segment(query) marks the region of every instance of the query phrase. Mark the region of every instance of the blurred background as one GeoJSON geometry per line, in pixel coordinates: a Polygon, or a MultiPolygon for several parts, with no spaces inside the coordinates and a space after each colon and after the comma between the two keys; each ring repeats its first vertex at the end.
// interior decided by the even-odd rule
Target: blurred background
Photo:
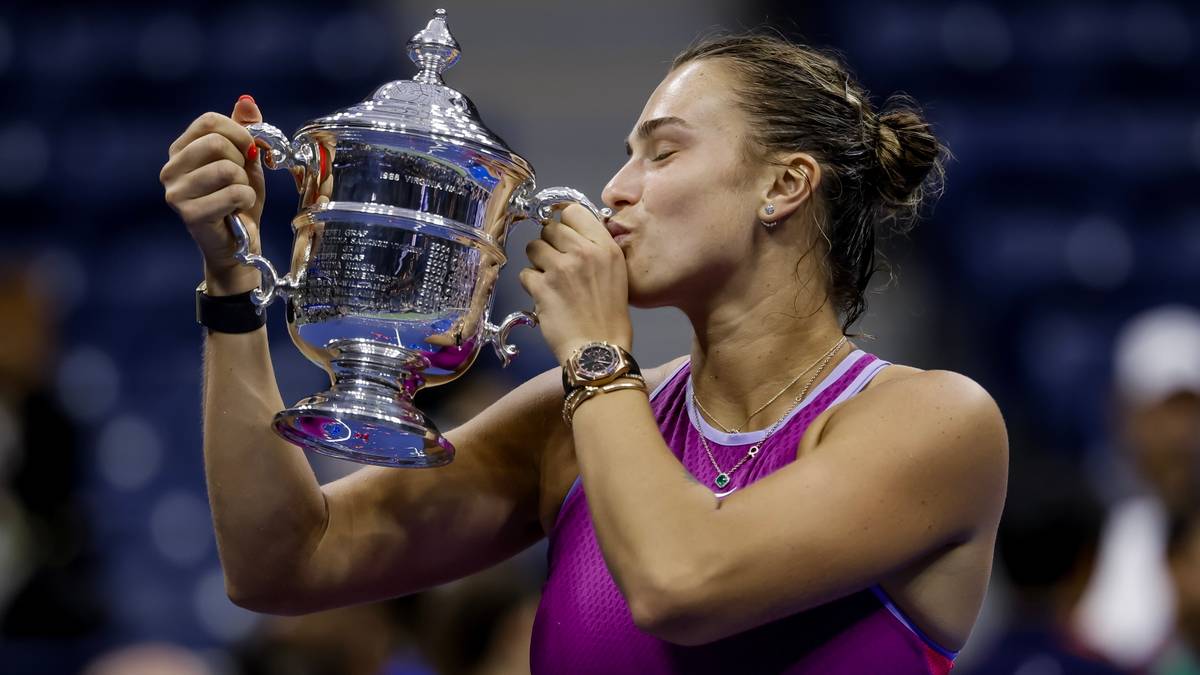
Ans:
{"type": "MultiPolygon", "coordinates": [[[[158,177],[170,144],[202,111],[230,112],[239,94],[252,93],[268,121],[289,132],[308,120],[359,101],[384,82],[413,74],[403,45],[443,5],[464,54],[446,80],[473,100],[487,124],[536,167],[540,185],[575,185],[595,198],[624,159],[622,141],[675,53],[706,31],[770,25],[793,37],[840,49],[878,103],[897,90],[914,95],[954,154],[943,199],[912,236],[886,244],[897,281],[880,277],[859,345],[890,361],[967,373],[993,393],[1009,422],[1014,470],[991,594],[956,673],[1196,673],[1200,634],[1200,218],[1200,6],[1176,1],[789,2],[716,0],[651,2],[292,2],[229,3],[6,3],[0,10],[0,199],[0,625],[0,671],[7,673],[505,673],[526,671],[529,627],[545,567],[543,546],[485,574],[410,598],[293,619],[260,616],[231,605],[224,593],[204,487],[200,431],[201,329],[195,324],[193,291],[202,274],[199,254],[164,200],[158,177]]],[[[523,355],[505,371],[485,352],[466,378],[417,398],[443,429],[460,422],[526,378],[555,364],[534,329],[514,332],[523,355]]],[[[643,365],[659,363],[688,350],[689,327],[676,311],[635,312],[635,353],[643,365]]],[[[288,402],[325,388],[326,377],[291,346],[278,305],[268,323],[280,386],[288,402]]],[[[277,262],[289,252],[294,183],[283,173],[269,173],[263,249],[277,262]]],[[[534,226],[525,223],[514,233],[497,303],[502,312],[529,305],[515,278],[534,226]]],[[[322,482],[353,472],[357,465],[311,456],[322,482]]]]}

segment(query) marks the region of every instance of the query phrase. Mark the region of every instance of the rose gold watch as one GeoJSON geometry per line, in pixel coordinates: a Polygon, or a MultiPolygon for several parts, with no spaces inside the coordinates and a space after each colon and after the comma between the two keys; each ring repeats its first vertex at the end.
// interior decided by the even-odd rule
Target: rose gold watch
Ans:
{"type": "Polygon", "coordinates": [[[600,341],[587,343],[577,348],[567,360],[562,370],[564,393],[569,396],[573,390],[583,387],[596,387],[606,384],[622,377],[631,377],[642,380],[641,370],[634,357],[621,347],[607,342],[600,341]]]}

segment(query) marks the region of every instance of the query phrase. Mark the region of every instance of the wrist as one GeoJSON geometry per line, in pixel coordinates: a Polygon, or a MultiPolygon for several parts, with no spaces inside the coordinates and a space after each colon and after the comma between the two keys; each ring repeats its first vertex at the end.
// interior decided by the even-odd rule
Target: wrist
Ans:
{"type": "Polygon", "coordinates": [[[606,384],[594,387],[590,386],[577,388],[569,393],[564,399],[562,410],[562,417],[566,426],[571,427],[576,413],[586,402],[605,394],[628,390],[639,391],[648,397],[649,393],[644,379],[639,375],[626,375],[618,378],[606,384]]]}
{"type": "Polygon", "coordinates": [[[206,264],[204,271],[204,280],[206,284],[206,293],[213,297],[218,297],[236,295],[258,288],[261,277],[257,269],[251,267],[239,265],[223,269],[215,269],[206,264]]]}
{"type": "Polygon", "coordinates": [[[218,295],[209,292],[207,280],[200,283],[195,292],[196,312],[197,323],[207,328],[209,332],[236,334],[250,333],[261,329],[266,323],[265,308],[254,301],[254,290],[225,295],[218,295]]]}

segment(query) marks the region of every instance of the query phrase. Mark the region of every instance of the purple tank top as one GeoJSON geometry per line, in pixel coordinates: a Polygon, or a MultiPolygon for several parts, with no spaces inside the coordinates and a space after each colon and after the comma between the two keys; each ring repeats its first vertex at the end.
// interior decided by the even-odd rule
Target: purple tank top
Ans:
{"type": "MultiPolygon", "coordinates": [[[[605,565],[594,531],[581,481],[577,479],[565,498],[549,540],[549,573],[535,620],[531,648],[531,671],[536,675],[556,673],[617,675],[621,674],[784,673],[795,675],[907,674],[943,675],[951,669],[956,653],[941,648],[921,632],[877,585],[837,600],[715,642],[693,647],[674,645],[643,632],[634,625],[628,606],[605,565]]],[[[719,465],[726,469],[743,457],[751,444],[761,441],[766,431],[724,434],[709,425],[690,405],[690,363],[685,363],[651,395],[652,408],[666,443],[694,477],[720,497],[743,488],[793,461],[802,435],[814,419],[830,407],[858,393],[887,362],[857,350],[840,362],[812,391],[804,405],[794,409],[753,460],[740,467],[726,487],[718,491],[713,483],[716,473],[702,447],[698,429],[703,429],[719,465]]]]}

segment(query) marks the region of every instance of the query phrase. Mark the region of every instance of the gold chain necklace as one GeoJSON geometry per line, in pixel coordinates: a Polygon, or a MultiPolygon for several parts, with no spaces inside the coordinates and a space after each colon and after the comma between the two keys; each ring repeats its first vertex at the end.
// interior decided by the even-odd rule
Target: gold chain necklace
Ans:
{"type": "MultiPolygon", "coordinates": [[[[731,475],[747,462],[757,456],[763,446],[779,427],[803,401],[812,385],[824,370],[845,341],[844,337],[832,350],[825,355],[818,370],[806,383],[802,391],[794,398],[792,406],[768,428],[766,433],[762,439],[750,447],[746,455],[727,471],[723,471],[718,464],[701,427],[697,430],[703,447],[712,465],[717,472],[714,482],[717,488],[721,489],[727,486],[731,480],[731,475]]],[[[696,404],[695,389],[693,386],[692,395],[692,403],[696,404]]]]}
{"type": "Polygon", "coordinates": [[[726,427],[720,422],[702,404],[695,392],[695,387],[693,387],[693,401],[700,411],[722,431],[726,433],[738,433],[757,415],[773,403],[814,367],[824,359],[828,357],[830,353],[834,353],[848,340],[844,335],[833,348],[823,356],[817,359],[780,390],[769,400],[750,414],[744,422],[737,427],[726,427]]]}

